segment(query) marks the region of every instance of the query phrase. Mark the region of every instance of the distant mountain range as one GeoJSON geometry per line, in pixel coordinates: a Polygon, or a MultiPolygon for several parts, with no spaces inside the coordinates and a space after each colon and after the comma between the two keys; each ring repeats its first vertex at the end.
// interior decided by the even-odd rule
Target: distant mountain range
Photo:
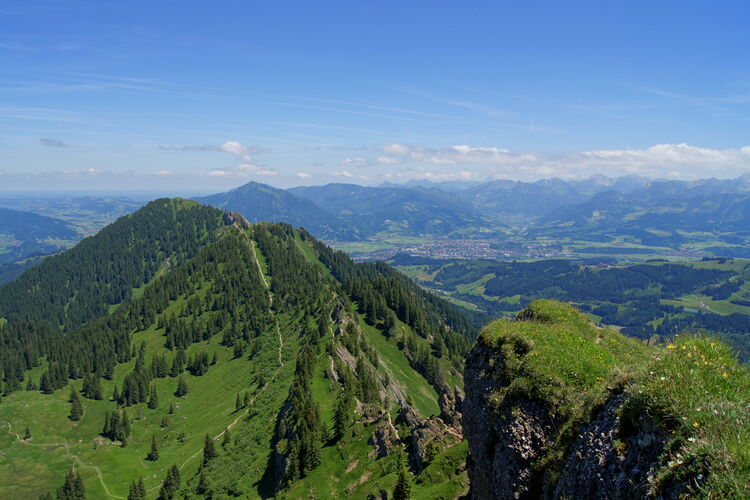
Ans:
{"type": "Polygon", "coordinates": [[[727,180],[708,179],[696,181],[651,180],[637,175],[614,178],[598,176],[583,180],[568,181],[555,178],[529,182],[498,180],[481,183],[442,183],[414,181],[404,185],[384,184],[374,187],[338,183],[321,186],[305,186],[284,190],[253,182],[228,192],[196,199],[201,202],[220,208],[238,211],[253,221],[280,221],[304,227],[316,236],[331,241],[347,241],[390,237],[491,239],[508,237],[535,238],[543,237],[604,243],[618,240],[648,246],[675,248],[686,242],[703,239],[699,233],[713,234],[712,242],[720,244],[729,253],[736,252],[750,234],[750,173],[737,179],[727,180]]]}

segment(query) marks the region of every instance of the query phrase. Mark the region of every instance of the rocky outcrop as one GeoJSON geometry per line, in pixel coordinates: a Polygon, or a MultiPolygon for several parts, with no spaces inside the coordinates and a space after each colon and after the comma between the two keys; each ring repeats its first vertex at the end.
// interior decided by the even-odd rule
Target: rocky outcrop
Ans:
{"type": "Polygon", "coordinates": [[[457,386],[452,392],[449,387],[442,387],[438,399],[438,403],[440,410],[440,417],[447,425],[459,428],[461,427],[461,404],[463,400],[463,395],[457,386]]]}
{"type": "Polygon", "coordinates": [[[564,453],[564,461],[556,473],[544,476],[538,471],[539,461],[554,443],[556,424],[545,405],[530,399],[516,399],[511,403],[502,402],[496,407],[493,403],[493,393],[511,382],[503,379],[503,355],[480,343],[475,346],[468,356],[465,371],[466,396],[462,404],[464,433],[469,443],[468,471],[471,484],[470,497],[476,499],[533,499],[540,498],[569,499],[602,499],[677,498],[686,491],[686,484],[660,485],[658,494],[654,493],[653,480],[659,469],[667,437],[666,432],[645,415],[623,417],[628,394],[614,389],[604,404],[594,410],[590,421],[577,430],[571,446],[564,453]],[[549,484],[549,477],[558,477],[554,484],[549,484]]]}
{"type": "MultiPolygon", "coordinates": [[[[662,459],[668,438],[667,431],[646,414],[626,416],[625,406],[629,394],[614,392],[606,403],[597,410],[589,423],[581,428],[569,452],[554,493],[554,498],[631,499],[651,498],[674,499],[690,497],[687,479],[658,483],[658,494],[655,479],[662,466],[662,459]]],[[[690,478],[697,485],[697,478],[690,478]]]]}
{"type": "Polygon", "coordinates": [[[549,422],[545,417],[546,411],[531,402],[526,402],[513,411],[509,408],[493,408],[490,403],[491,394],[500,386],[507,384],[502,375],[502,355],[485,346],[477,344],[467,358],[464,376],[466,396],[462,404],[464,432],[469,444],[469,458],[468,467],[472,497],[479,499],[504,498],[535,498],[539,496],[539,483],[531,466],[549,440],[549,422]]]}
{"type": "Polygon", "coordinates": [[[383,410],[380,417],[377,421],[375,430],[368,443],[374,446],[374,451],[373,456],[380,458],[390,455],[393,449],[400,440],[399,433],[393,424],[389,413],[383,410]]]}

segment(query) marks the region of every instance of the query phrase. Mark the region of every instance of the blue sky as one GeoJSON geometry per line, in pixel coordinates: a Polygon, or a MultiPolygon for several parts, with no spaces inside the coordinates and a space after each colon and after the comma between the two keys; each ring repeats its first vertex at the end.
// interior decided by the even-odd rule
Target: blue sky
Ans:
{"type": "Polygon", "coordinates": [[[254,180],[281,186],[343,182],[370,184],[414,178],[435,180],[505,178],[531,180],[543,177],[583,177],[596,173],[614,176],[629,173],[668,178],[734,177],[750,171],[750,40],[747,32],[749,2],[600,2],[382,2],[62,1],[6,0],[0,4],[0,189],[223,189],[254,180]]]}

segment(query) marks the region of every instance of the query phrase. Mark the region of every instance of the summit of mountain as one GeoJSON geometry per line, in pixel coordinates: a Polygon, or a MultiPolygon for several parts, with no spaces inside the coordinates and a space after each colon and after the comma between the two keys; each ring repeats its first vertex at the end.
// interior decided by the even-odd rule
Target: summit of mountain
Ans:
{"type": "Polygon", "coordinates": [[[296,227],[303,227],[316,236],[323,239],[356,240],[360,238],[358,229],[350,223],[342,218],[332,214],[304,197],[298,196],[292,191],[280,189],[264,184],[253,181],[229,191],[208,196],[195,198],[196,201],[221,209],[235,211],[241,213],[251,222],[259,222],[263,221],[288,223],[296,227]]]}

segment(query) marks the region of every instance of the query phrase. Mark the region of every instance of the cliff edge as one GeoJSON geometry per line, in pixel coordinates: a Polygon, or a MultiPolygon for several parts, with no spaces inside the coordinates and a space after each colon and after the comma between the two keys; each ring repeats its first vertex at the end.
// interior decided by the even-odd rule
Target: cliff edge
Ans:
{"type": "Polygon", "coordinates": [[[464,374],[466,395],[462,405],[464,434],[469,443],[468,469],[473,499],[649,498],[716,497],[750,497],[750,378],[746,367],[739,366],[730,349],[713,337],[681,336],[666,346],[650,347],[610,330],[596,327],[588,318],[567,304],[545,300],[532,303],[514,321],[498,320],[487,326],[468,355],[464,374]]]}

